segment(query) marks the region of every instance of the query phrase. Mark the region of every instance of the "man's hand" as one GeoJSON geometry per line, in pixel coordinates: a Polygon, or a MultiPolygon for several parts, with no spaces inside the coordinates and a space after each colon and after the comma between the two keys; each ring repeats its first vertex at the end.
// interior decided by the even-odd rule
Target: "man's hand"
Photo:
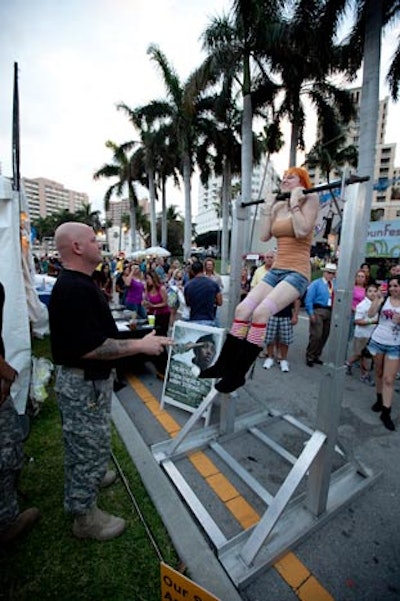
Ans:
{"type": "Polygon", "coordinates": [[[160,355],[163,351],[165,346],[169,346],[173,344],[173,340],[169,337],[157,336],[154,330],[141,339],[140,343],[141,347],[141,351],[145,354],[154,355],[160,355]]]}
{"type": "Polygon", "coordinates": [[[13,368],[5,361],[3,357],[0,357],[0,405],[4,402],[9,395],[11,386],[18,374],[18,372],[13,368]]]}
{"type": "Polygon", "coordinates": [[[1,378],[0,383],[0,406],[2,405],[5,400],[6,400],[10,393],[11,384],[13,384],[9,381],[1,378]]]}
{"type": "Polygon", "coordinates": [[[17,377],[18,373],[13,367],[6,362],[4,358],[0,356],[0,378],[3,379],[10,381],[12,383],[15,379],[17,377]]]}

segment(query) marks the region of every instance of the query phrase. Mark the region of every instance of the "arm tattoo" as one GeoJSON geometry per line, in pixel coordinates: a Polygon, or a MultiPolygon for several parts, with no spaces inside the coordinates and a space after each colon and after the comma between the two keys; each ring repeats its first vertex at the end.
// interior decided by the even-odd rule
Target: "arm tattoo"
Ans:
{"type": "Polygon", "coordinates": [[[91,359],[108,360],[115,359],[121,357],[126,356],[133,353],[132,345],[130,340],[119,340],[115,339],[107,338],[102,345],[98,347],[89,353],[91,359]]]}

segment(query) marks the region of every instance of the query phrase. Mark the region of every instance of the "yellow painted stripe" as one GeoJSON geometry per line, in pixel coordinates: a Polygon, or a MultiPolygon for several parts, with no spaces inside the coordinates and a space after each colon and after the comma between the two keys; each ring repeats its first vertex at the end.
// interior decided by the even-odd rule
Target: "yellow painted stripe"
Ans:
{"type": "MultiPolygon", "coordinates": [[[[199,473],[224,503],[226,507],[244,529],[250,528],[260,520],[260,516],[240,494],[237,490],[202,451],[197,451],[189,454],[188,458],[199,473]]],[[[273,565],[276,570],[301,601],[334,601],[334,599],[294,554],[289,552],[273,565]]],[[[139,397],[172,438],[177,435],[182,427],[170,416],[166,410],[160,408],[159,401],[136,376],[128,376],[128,381],[139,397]]]]}
{"type": "Polygon", "coordinates": [[[214,474],[218,473],[218,469],[212,461],[201,451],[198,451],[194,453],[190,453],[188,457],[191,462],[199,473],[205,478],[206,478],[214,474]]]}
{"type": "Polygon", "coordinates": [[[249,528],[257,523],[260,519],[259,515],[245,499],[241,496],[230,500],[225,504],[230,511],[236,518],[243,528],[245,529],[249,528]]]}
{"type": "Polygon", "coordinates": [[[210,476],[206,479],[208,483],[221,500],[225,503],[230,500],[239,496],[239,492],[229,481],[222,473],[218,473],[210,476]]]}
{"type": "Polygon", "coordinates": [[[275,568],[288,584],[294,589],[299,588],[311,575],[309,571],[293,553],[289,552],[274,564],[275,568]]]}

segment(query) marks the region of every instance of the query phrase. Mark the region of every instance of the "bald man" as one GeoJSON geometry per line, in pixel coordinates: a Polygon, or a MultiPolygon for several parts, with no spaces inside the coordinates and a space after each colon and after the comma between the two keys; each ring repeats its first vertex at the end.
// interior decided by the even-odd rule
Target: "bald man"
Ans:
{"type": "Polygon", "coordinates": [[[125,529],[125,521],[121,518],[106,513],[97,507],[98,488],[112,483],[116,472],[106,471],[111,449],[110,445],[111,431],[110,427],[111,401],[115,373],[114,360],[140,353],[159,355],[172,340],[151,333],[140,340],[118,340],[118,332],[106,299],[102,292],[94,283],[91,276],[101,259],[101,252],[93,229],[81,223],[67,222],[58,227],[55,234],[55,243],[64,267],[54,286],[49,305],[50,330],[53,359],[57,366],[55,389],[62,420],[65,455],[65,477],[64,504],[65,510],[74,516],[72,531],[75,536],[103,541],[112,539],[120,535],[125,529]]]}

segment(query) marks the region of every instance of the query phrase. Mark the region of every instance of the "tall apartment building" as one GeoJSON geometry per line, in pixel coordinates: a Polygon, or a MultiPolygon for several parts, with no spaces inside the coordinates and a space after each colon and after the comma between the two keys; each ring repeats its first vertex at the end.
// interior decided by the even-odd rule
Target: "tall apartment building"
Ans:
{"type": "Polygon", "coordinates": [[[42,177],[33,179],[25,178],[22,179],[26,194],[31,221],[40,217],[44,218],[52,214],[65,209],[74,212],[82,208],[89,203],[89,199],[88,194],[67,189],[60,183],[42,177]]]}
{"type": "MultiPolygon", "coordinates": [[[[111,200],[109,204],[109,208],[106,212],[106,220],[116,227],[120,227],[122,218],[125,215],[130,215],[129,199],[120,199],[118,200],[111,200]]],[[[149,200],[145,198],[139,200],[138,203],[142,210],[145,215],[150,215],[149,200]]]]}
{"type": "MultiPolygon", "coordinates": [[[[119,200],[111,200],[109,204],[109,208],[106,212],[106,222],[112,225],[107,229],[108,237],[108,250],[115,255],[122,251],[128,255],[132,252],[132,239],[131,232],[122,227],[122,216],[130,214],[129,203],[129,199],[123,199],[119,200]]],[[[145,215],[149,216],[150,210],[149,200],[145,198],[138,201],[139,205],[142,209],[145,215]]],[[[137,231],[135,235],[136,248],[143,248],[144,244],[137,231]]]]}
{"type": "MultiPolygon", "coordinates": [[[[222,178],[219,176],[212,176],[208,181],[206,185],[200,184],[199,188],[198,207],[198,212],[195,218],[196,228],[196,233],[200,235],[207,232],[220,230],[222,226],[222,219],[220,214],[220,210],[222,193],[222,178]]],[[[252,200],[263,198],[278,187],[279,179],[271,161],[269,161],[266,168],[266,160],[254,167],[252,175],[252,200]]],[[[256,212],[255,205],[250,208],[249,230],[255,214],[256,215],[255,222],[252,250],[256,251],[258,247],[258,235],[259,211],[256,212]]],[[[239,188],[239,178],[233,178],[232,185],[239,188]]]]}
{"type": "MultiPolygon", "coordinates": [[[[392,198],[394,189],[400,187],[400,182],[399,177],[400,167],[395,167],[396,143],[385,143],[389,101],[388,96],[379,102],[379,115],[377,125],[376,152],[373,178],[375,187],[372,202],[372,210],[376,210],[376,215],[381,219],[388,220],[400,218],[400,198],[392,198]]],[[[359,112],[362,88],[355,88],[351,90],[353,100],[357,110],[357,116],[350,124],[348,128],[346,144],[352,144],[358,147],[359,143],[360,124],[359,121],[359,112]]],[[[325,180],[318,168],[309,172],[315,185],[325,180]]]]}

